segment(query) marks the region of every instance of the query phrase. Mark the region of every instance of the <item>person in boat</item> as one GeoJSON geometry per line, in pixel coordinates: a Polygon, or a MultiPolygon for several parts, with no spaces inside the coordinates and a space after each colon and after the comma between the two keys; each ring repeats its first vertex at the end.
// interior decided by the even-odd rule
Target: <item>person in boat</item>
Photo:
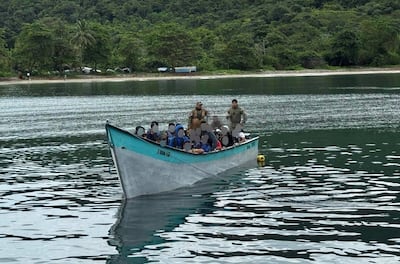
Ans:
{"type": "Polygon", "coordinates": [[[146,135],[144,127],[140,126],[136,126],[135,131],[135,133],[134,134],[140,137],[146,137],[146,135]]]}
{"type": "Polygon", "coordinates": [[[168,139],[168,146],[180,149],[183,149],[183,147],[186,142],[190,142],[190,140],[187,136],[185,132],[184,127],[180,124],[176,124],[175,129],[175,135],[173,136],[168,139]]]}
{"type": "Polygon", "coordinates": [[[247,115],[243,109],[238,105],[238,100],[233,98],[231,107],[228,109],[226,118],[228,119],[230,128],[230,131],[239,130],[241,130],[243,126],[247,120],[247,115]],[[240,127],[237,126],[241,125],[240,126],[240,127]]]}
{"type": "Polygon", "coordinates": [[[211,127],[205,122],[207,121],[202,121],[201,128],[200,142],[197,143],[196,148],[200,148],[204,150],[204,152],[214,151],[216,149],[217,145],[217,139],[215,135],[211,130],[211,127]]]}
{"type": "Polygon", "coordinates": [[[150,129],[147,131],[146,138],[153,141],[158,142],[160,141],[161,137],[160,131],[159,131],[158,127],[158,123],[157,121],[153,121],[152,123],[151,121],[150,129]]]}
{"type": "Polygon", "coordinates": [[[167,131],[168,138],[175,136],[175,123],[169,123],[167,131]]]}
{"type": "Polygon", "coordinates": [[[195,107],[191,112],[189,115],[188,129],[195,129],[200,127],[202,121],[207,121],[208,116],[208,112],[207,110],[203,108],[203,104],[201,102],[197,102],[195,107]]]}
{"type": "Polygon", "coordinates": [[[212,118],[211,127],[213,130],[220,129],[222,127],[222,123],[218,117],[219,116],[214,115],[212,118]]]}
{"type": "Polygon", "coordinates": [[[243,131],[242,131],[238,133],[237,142],[240,143],[245,142],[246,140],[246,139],[245,135],[243,131]]]}
{"type": "Polygon", "coordinates": [[[222,135],[221,142],[224,147],[229,147],[233,145],[234,145],[235,141],[229,128],[227,125],[225,125],[221,127],[221,131],[222,135]]]}
{"type": "Polygon", "coordinates": [[[216,129],[215,129],[214,133],[216,137],[217,142],[216,145],[216,150],[221,150],[222,148],[222,141],[221,143],[222,137],[222,131],[218,128],[216,129]]]}

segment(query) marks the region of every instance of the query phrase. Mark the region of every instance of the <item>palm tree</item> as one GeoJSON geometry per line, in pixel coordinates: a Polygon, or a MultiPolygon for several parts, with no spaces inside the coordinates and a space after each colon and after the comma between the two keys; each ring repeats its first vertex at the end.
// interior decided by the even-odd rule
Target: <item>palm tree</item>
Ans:
{"type": "Polygon", "coordinates": [[[87,22],[83,20],[78,20],[76,26],[76,31],[74,35],[72,36],[71,41],[77,50],[79,60],[80,64],[80,67],[82,67],[83,57],[83,53],[86,48],[95,44],[96,40],[94,36],[94,33],[89,27],[87,22]]]}

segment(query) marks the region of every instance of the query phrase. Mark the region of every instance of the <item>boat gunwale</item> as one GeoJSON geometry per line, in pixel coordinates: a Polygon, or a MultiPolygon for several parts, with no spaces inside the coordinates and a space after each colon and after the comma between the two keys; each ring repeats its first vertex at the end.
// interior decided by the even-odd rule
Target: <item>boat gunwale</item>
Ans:
{"type": "MultiPolygon", "coordinates": [[[[108,134],[108,126],[113,128],[121,132],[137,139],[138,140],[151,144],[158,147],[167,148],[170,150],[175,151],[181,153],[197,156],[202,155],[211,155],[223,152],[234,149],[241,146],[244,146],[250,143],[259,139],[259,136],[249,139],[241,143],[232,145],[233,146],[226,147],[220,150],[214,150],[209,152],[199,153],[195,153],[186,151],[182,149],[180,149],[173,147],[167,145],[163,146],[161,144],[146,138],[141,137],[130,132],[124,129],[122,129],[111,124],[107,122],[106,125],[106,130],[108,134]]],[[[107,137],[107,140],[109,144],[111,143],[109,137],[107,137]]]]}

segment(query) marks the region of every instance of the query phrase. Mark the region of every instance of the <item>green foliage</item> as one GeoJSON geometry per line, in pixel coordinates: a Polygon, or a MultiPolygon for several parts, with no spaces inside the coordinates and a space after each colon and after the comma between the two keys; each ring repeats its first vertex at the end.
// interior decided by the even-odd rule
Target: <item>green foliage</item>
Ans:
{"type": "Polygon", "coordinates": [[[51,62],[51,58],[54,52],[54,48],[53,43],[54,39],[52,34],[48,27],[40,21],[30,24],[26,24],[23,28],[15,43],[15,50],[14,57],[17,68],[25,70],[29,70],[31,72],[35,69],[46,69],[51,62]]]}
{"type": "Polygon", "coordinates": [[[110,39],[111,39],[110,30],[106,27],[98,23],[92,23],[86,30],[87,38],[88,42],[83,46],[82,61],[87,64],[93,66],[94,69],[98,69],[98,66],[102,66],[104,67],[108,64],[108,60],[111,54],[111,50],[110,39]]]}
{"type": "Polygon", "coordinates": [[[355,65],[357,62],[359,50],[359,40],[357,35],[353,31],[347,30],[338,33],[334,38],[332,42],[332,47],[330,52],[327,56],[327,60],[330,65],[337,66],[344,66],[355,65]]]}
{"type": "Polygon", "coordinates": [[[222,47],[219,54],[218,63],[221,67],[228,69],[248,70],[257,68],[257,59],[255,55],[254,43],[253,39],[251,35],[247,33],[243,33],[234,36],[224,45],[222,47]]]}
{"type": "Polygon", "coordinates": [[[9,71],[10,67],[10,55],[8,50],[7,47],[4,35],[4,29],[0,29],[0,74],[4,75],[5,72],[9,71]]]}
{"type": "Polygon", "coordinates": [[[361,44],[362,42],[360,59],[363,64],[375,65],[375,66],[400,63],[398,59],[400,50],[400,20],[397,20],[385,18],[379,18],[381,19],[369,20],[364,21],[361,25],[361,44]]]}
{"type": "Polygon", "coordinates": [[[116,51],[116,64],[124,67],[128,67],[134,71],[140,71],[144,70],[144,63],[146,51],[144,41],[133,35],[128,34],[124,34],[120,36],[120,40],[117,46],[116,51]]]}
{"type": "Polygon", "coordinates": [[[194,37],[190,32],[190,31],[179,24],[173,23],[168,23],[166,24],[162,24],[155,26],[147,36],[148,52],[150,61],[150,65],[159,66],[169,66],[173,67],[191,65],[195,62],[199,54],[199,45],[194,37]]]}
{"type": "Polygon", "coordinates": [[[0,73],[12,69],[62,72],[65,68],[86,66],[98,68],[128,67],[135,71],[155,71],[158,66],[174,66],[195,65],[203,71],[227,69],[234,70],[272,69],[316,68],[328,65],[341,66],[355,65],[376,66],[400,64],[400,2],[388,0],[288,0],[278,1],[244,0],[202,0],[198,1],[180,0],[158,0],[150,1],[128,0],[69,0],[61,1],[40,0],[36,1],[20,0],[0,1],[0,4],[0,50],[0,73]]]}

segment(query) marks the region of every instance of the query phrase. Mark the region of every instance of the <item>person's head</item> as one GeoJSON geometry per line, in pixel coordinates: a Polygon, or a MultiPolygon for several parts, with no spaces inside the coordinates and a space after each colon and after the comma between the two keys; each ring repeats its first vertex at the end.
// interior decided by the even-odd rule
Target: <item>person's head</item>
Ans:
{"type": "Polygon", "coordinates": [[[210,126],[208,124],[205,120],[202,120],[201,122],[200,129],[201,127],[201,131],[207,131],[207,132],[211,130],[210,126]]]}
{"type": "Polygon", "coordinates": [[[223,135],[221,130],[218,128],[217,128],[214,133],[215,133],[216,137],[219,139],[221,139],[223,135]]]}
{"type": "Polygon", "coordinates": [[[185,134],[184,127],[180,124],[176,124],[175,130],[175,134],[177,137],[181,137],[185,136],[185,134]]]}
{"type": "Polygon", "coordinates": [[[150,127],[151,127],[151,131],[154,133],[157,133],[158,131],[158,122],[156,121],[152,121],[150,127]]]}
{"type": "Polygon", "coordinates": [[[144,127],[140,126],[137,126],[135,129],[135,134],[139,136],[143,136],[145,135],[145,131],[144,127]]]}
{"type": "Polygon", "coordinates": [[[153,126],[158,126],[158,122],[156,121],[152,121],[151,124],[151,128],[155,127],[153,126]]]}
{"type": "Polygon", "coordinates": [[[238,103],[237,99],[233,99],[232,102],[232,106],[233,108],[237,108],[238,107],[238,103]]]}
{"type": "Polygon", "coordinates": [[[168,132],[172,134],[176,133],[175,132],[175,124],[173,123],[169,123],[168,128],[168,132]]]}
{"type": "Polygon", "coordinates": [[[246,140],[244,132],[239,132],[238,137],[239,142],[241,142],[246,140]]]}
{"type": "Polygon", "coordinates": [[[196,103],[196,108],[197,110],[201,110],[202,109],[202,105],[203,105],[200,101],[196,103]]]}

